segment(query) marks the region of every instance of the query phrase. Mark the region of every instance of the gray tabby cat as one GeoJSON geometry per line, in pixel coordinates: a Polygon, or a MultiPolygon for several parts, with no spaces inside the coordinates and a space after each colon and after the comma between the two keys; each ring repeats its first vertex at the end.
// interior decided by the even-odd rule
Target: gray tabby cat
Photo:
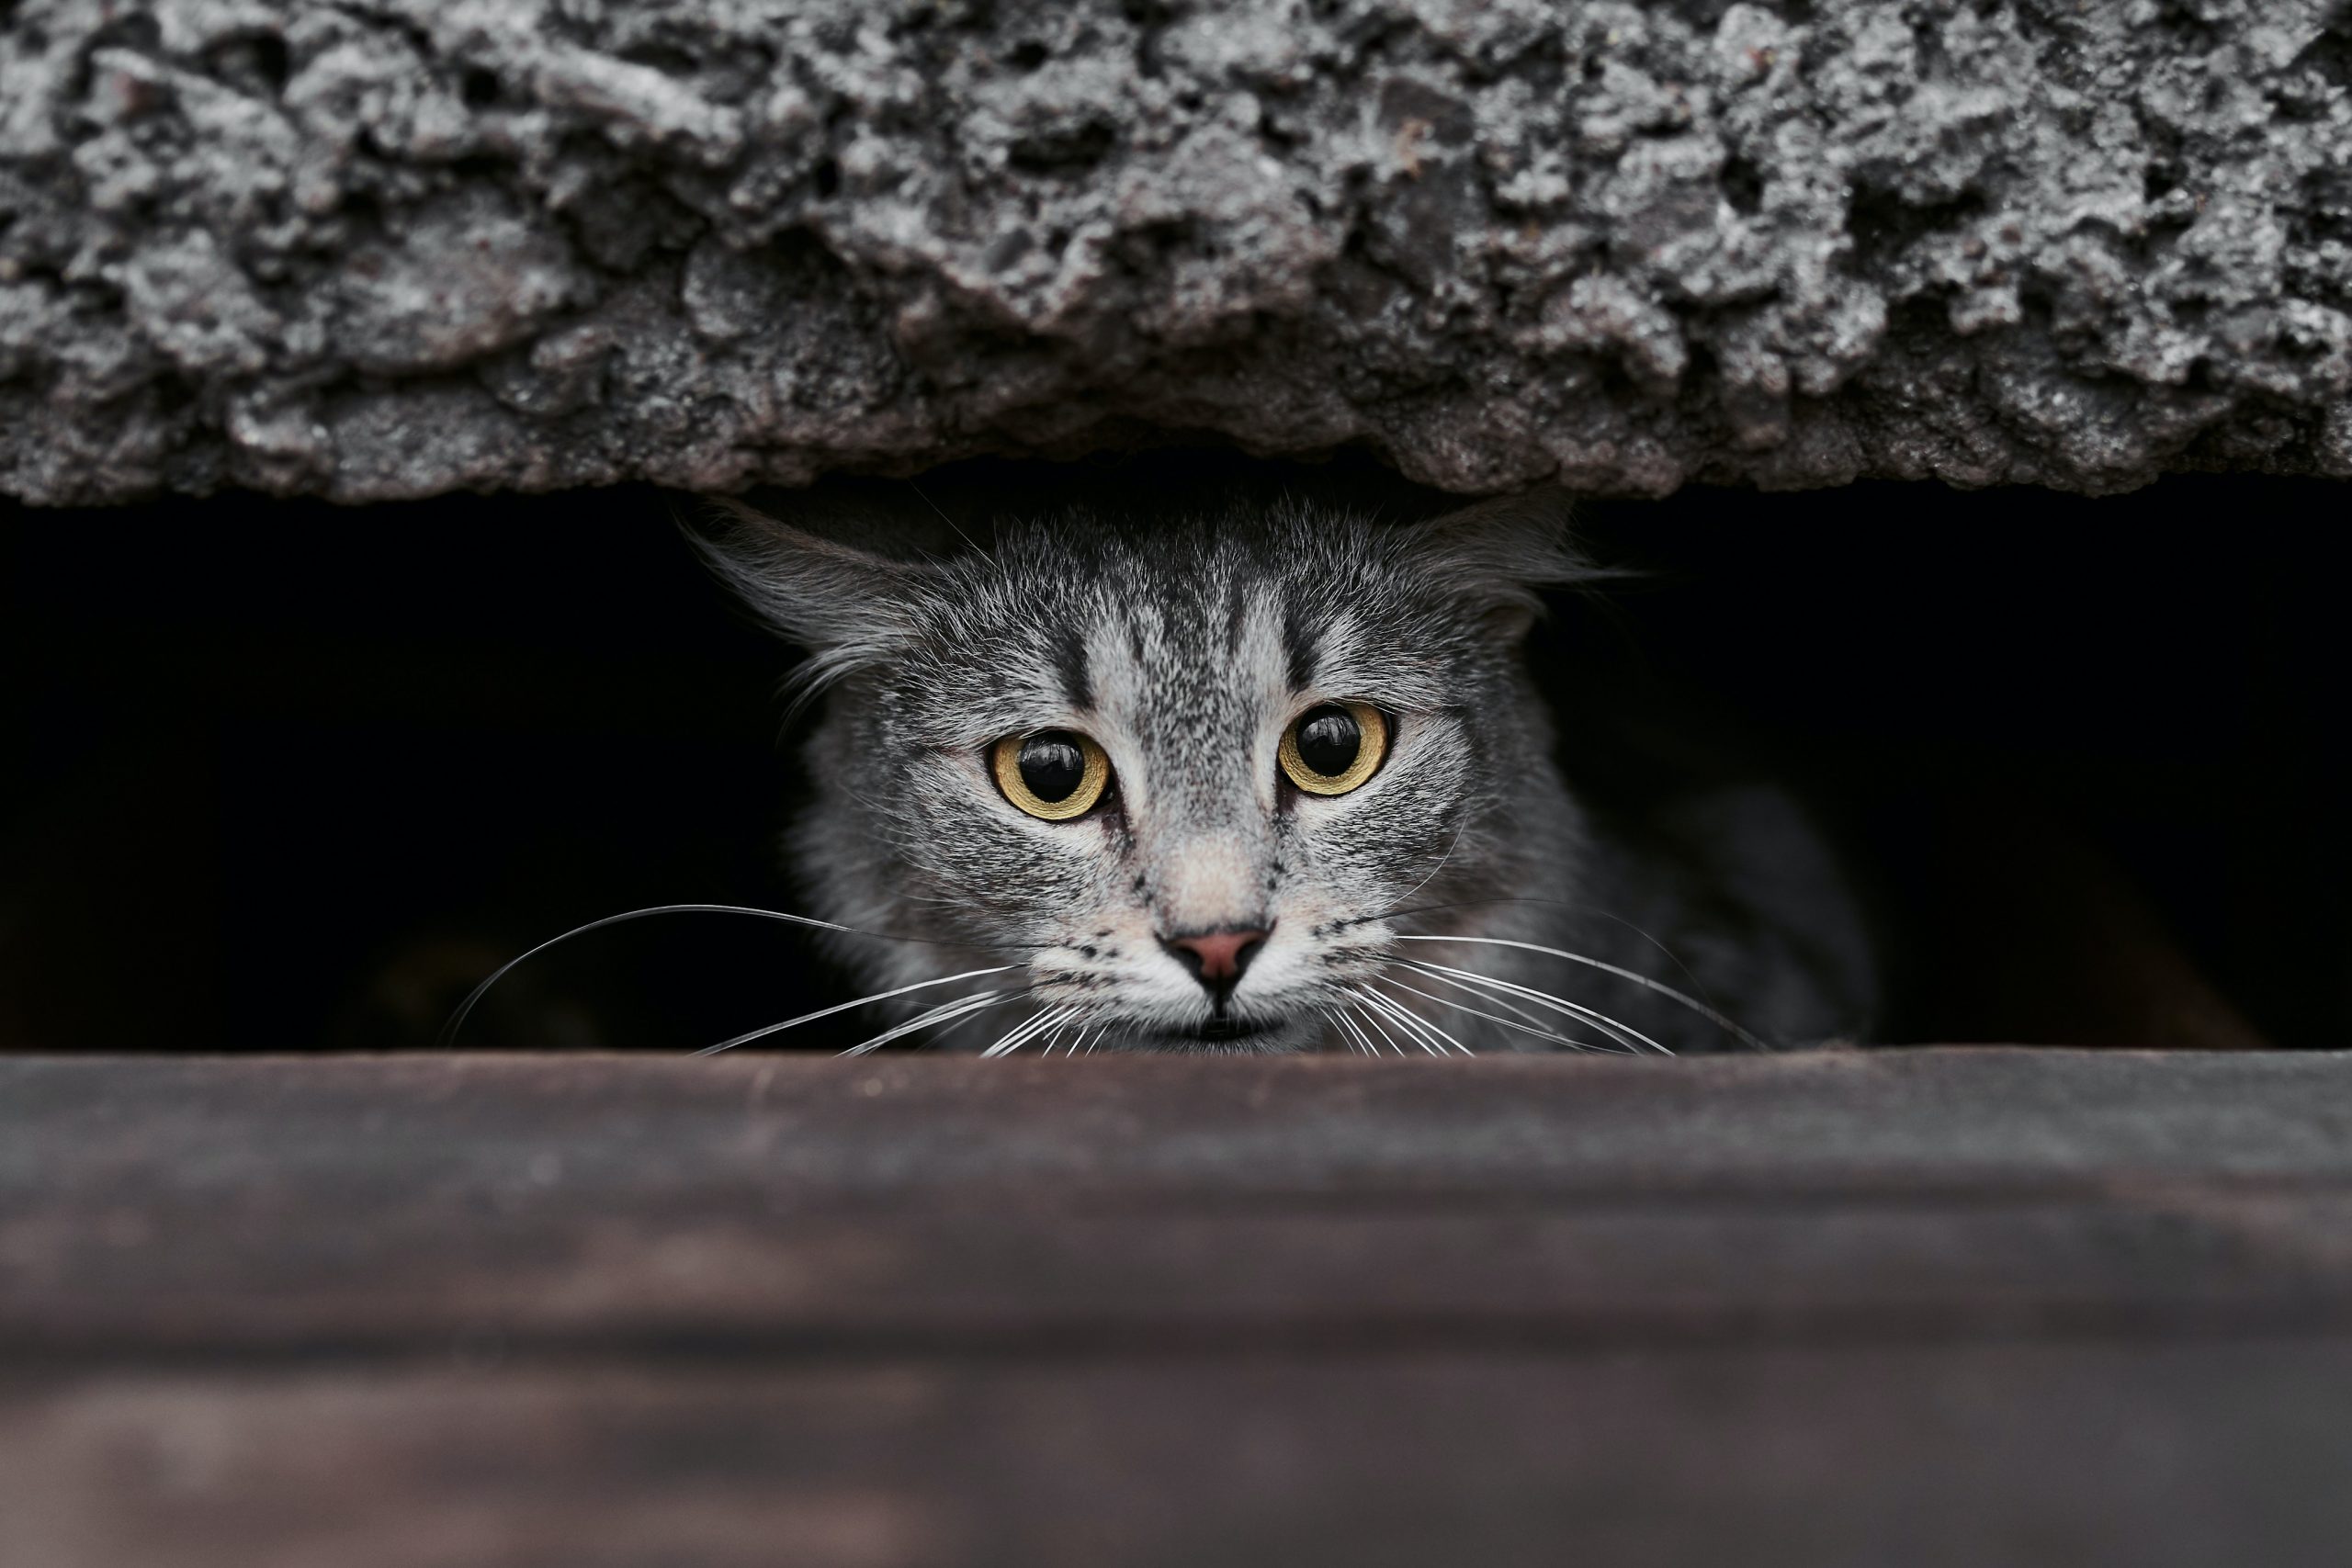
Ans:
{"type": "Polygon", "coordinates": [[[1779,796],[1752,790],[1703,801],[1666,844],[1612,835],[1571,795],[1555,763],[1553,727],[1520,657],[1543,590],[1600,576],[1569,542],[1563,502],[1538,496],[1481,505],[1430,523],[1387,524],[1304,503],[1234,504],[1171,520],[1073,515],[1001,528],[991,542],[933,558],[800,531],[741,509],[706,554],[763,622],[811,652],[799,679],[826,704],[807,751],[817,795],[788,840],[814,913],[864,935],[835,938],[836,952],[895,1010],[889,1038],[990,1050],[1332,1051],[1688,1050],[1855,1039],[1869,1023],[1876,986],[1860,922],[1817,838],[1779,796]]]}

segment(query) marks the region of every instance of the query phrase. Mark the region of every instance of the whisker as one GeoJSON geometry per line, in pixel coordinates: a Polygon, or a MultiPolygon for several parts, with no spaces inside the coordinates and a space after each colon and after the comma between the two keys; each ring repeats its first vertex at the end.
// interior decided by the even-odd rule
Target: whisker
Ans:
{"type": "MultiPolygon", "coordinates": [[[[460,1028],[483,996],[512,969],[548,949],[595,930],[651,916],[677,913],[720,913],[759,918],[797,926],[879,940],[943,945],[932,939],[870,931],[829,920],[751,907],[717,904],[684,903],[650,907],[605,917],[572,929],[536,945],[499,967],[465,998],[440,1033],[437,1043],[445,1049],[453,1044],[460,1028]]],[[[1032,944],[997,943],[1010,949],[1032,944]]]]}
{"type": "Polygon", "coordinates": [[[1474,1054],[1445,1032],[1437,1028],[1393,999],[1365,987],[1358,988],[1367,1003],[1388,1016],[1425,1050],[1436,1055],[1447,1055],[1456,1049],[1465,1055],[1474,1054]]]}
{"type": "Polygon", "coordinates": [[[1049,1009],[1040,1009],[982,1051],[982,1056],[996,1056],[1008,1050],[1016,1049],[1023,1039],[1026,1038],[1024,1032],[1053,1010],[1049,1009]]]}
{"type": "Polygon", "coordinates": [[[1381,1054],[1379,1043],[1373,1039],[1356,1010],[1351,1007],[1340,1015],[1343,1021],[1356,1039],[1361,1042],[1364,1054],[1368,1056],[1377,1058],[1381,1054]]]}
{"type": "Polygon", "coordinates": [[[987,1058],[1014,1053],[1052,1024],[1056,1015],[1052,1010],[1046,1010],[1000,1038],[981,1054],[987,1058]]]}
{"type": "MultiPolygon", "coordinates": [[[[1401,1056],[1407,1054],[1403,1047],[1390,1032],[1378,1011],[1367,1007],[1359,1013],[1396,1051],[1401,1056]]],[[[1437,1051],[1425,1041],[1414,1041],[1426,1054],[1438,1055],[1437,1051]]]]}
{"type": "Polygon", "coordinates": [[[1476,1051],[1434,1021],[1410,1008],[1408,1004],[1390,998],[1391,1005],[1396,1007],[1402,1013],[1414,1019],[1419,1026],[1438,1035],[1440,1039],[1449,1043],[1462,1055],[1470,1056],[1476,1055],[1476,1051]]]}
{"type": "Polygon", "coordinates": [[[1395,940],[1445,942],[1453,942],[1525,950],[1582,964],[1637,984],[1675,1001],[1720,1027],[1758,1051],[1770,1052],[1773,1048],[1718,1011],[1679,991],[1673,989],[1637,973],[1584,955],[1555,948],[1509,939],[1464,936],[1448,937],[1400,935],[1395,940]]]}
{"type": "Polygon", "coordinates": [[[1417,1013],[1407,1017],[1407,1010],[1367,987],[1363,992],[1366,1004],[1402,1030],[1405,1037],[1433,1055],[1452,1055],[1452,1051],[1435,1039],[1417,1013]]]}
{"type": "Polygon", "coordinates": [[[1643,927],[1615,913],[1578,901],[1527,896],[1502,896],[1490,898],[1470,899],[1391,909],[1339,922],[1347,927],[1380,920],[1425,914],[1509,905],[1527,905],[1573,910],[1581,915],[1606,919],[1638,936],[1688,978],[1702,1001],[1709,1000],[1705,986],[1671,947],[1643,927]]]}
{"type": "Polygon", "coordinates": [[[840,1055],[863,1055],[888,1043],[937,1023],[961,1021],[1012,999],[1019,994],[1001,991],[987,991],[943,1004],[865,1041],[841,1051],[840,1055]]]}
{"type": "MultiPolygon", "coordinates": [[[[1517,1004],[1507,997],[1475,988],[1458,980],[1409,958],[1393,961],[1425,977],[1465,992],[1502,1010],[1540,1033],[1551,1035],[1584,1049],[1600,1049],[1586,1042],[1575,1041],[1557,1035],[1542,1016],[1517,1004]]],[[[1456,1002],[1445,1001],[1445,1005],[1453,1006],[1466,1011],[1472,1010],[1456,1002]]],[[[1384,976],[1392,985],[1403,985],[1392,976],[1384,976]]]]}
{"type": "Polygon", "coordinates": [[[1046,1043],[1041,1049],[1040,1055],[1051,1055],[1054,1046],[1061,1041],[1065,1031],[1080,1018],[1080,1010],[1075,1008],[1066,1010],[1046,1032],[1046,1043]]]}
{"type": "Polygon", "coordinates": [[[759,1029],[710,1046],[700,1048],[693,1055],[710,1055],[823,1018],[922,989],[1011,971],[1018,965],[1000,965],[923,981],[835,1005],[759,1029]]]}
{"type": "MultiPolygon", "coordinates": [[[[975,1020],[983,1017],[991,1008],[957,1018],[945,1023],[937,1034],[924,1043],[924,1048],[935,1050],[944,1049],[950,1039],[967,1028],[975,1020]]],[[[1025,987],[1017,986],[1004,991],[1001,1005],[1037,999],[1025,987]]]]}
{"type": "MultiPolygon", "coordinates": [[[[1524,1033],[1537,1036],[1570,1049],[1588,1051],[1595,1049],[1587,1043],[1577,1041],[1551,1030],[1521,1022],[1469,1006],[1460,1001],[1430,993],[1388,976],[1380,978],[1387,984],[1437,1004],[1524,1033]]],[[[1483,997],[1485,993],[1472,992],[1483,997]]],[[[1498,1000],[1498,1005],[1508,1005],[1498,1000]]]]}
{"type": "Polygon", "coordinates": [[[1384,1043],[1401,1055],[1401,1050],[1397,1050],[1393,1040],[1388,1038],[1384,1032],[1379,1042],[1373,1042],[1371,1038],[1372,1027],[1370,1017],[1359,1007],[1352,1003],[1345,1005],[1348,1012],[1372,1046],[1372,1055],[1379,1055],[1378,1044],[1384,1043]]]}
{"type": "Polygon", "coordinates": [[[1076,1009],[1049,1009],[1033,1016],[982,1052],[983,1057],[996,1057],[1016,1051],[1031,1039],[1076,1015],[1076,1009]]]}
{"type": "MultiPolygon", "coordinates": [[[[1463,838],[1471,822],[1466,816],[1458,826],[1446,850],[1435,866],[1408,890],[1398,897],[1397,903],[1401,905],[1429,885],[1444,868],[1460,846],[1463,838]]],[[[1387,918],[1384,915],[1374,919],[1387,918]]]]}
{"type": "Polygon", "coordinates": [[[1583,1005],[1512,982],[1451,966],[1407,960],[1408,965],[1418,970],[1449,976],[1469,983],[1473,987],[1490,993],[1497,988],[1594,1026],[1631,1052],[1638,1053],[1638,1046],[1645,1044],[1662,1055],[1674,1055],[1669,1049],[1620,1021],[1583,1005]]]}
{"type": "Polygon", "coordinates": [[[1369,1041],[1343,1010],[1334,1009],[1328,1015],[1333,1023],[1347,1034],[1351,1049],[1368,1055],[1377,1055],[1369,1041]]]}

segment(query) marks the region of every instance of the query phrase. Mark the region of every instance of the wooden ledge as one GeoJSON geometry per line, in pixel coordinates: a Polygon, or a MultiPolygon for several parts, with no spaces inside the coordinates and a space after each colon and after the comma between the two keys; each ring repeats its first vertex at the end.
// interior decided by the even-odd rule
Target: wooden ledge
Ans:
{"type": "Polygon", "coordinates": [[[1025,1345],[1504,1336],[1579,1346],[1662,1336],[2009,1335],[2116,1328],[2352,1325],[2352,1056],[1961,1049],[1666,1060],[1027,1060],[455,1056],[0,1060],[0,1357],[434,1347],[468,1334],[553,1344],[1025,1345]]]}
{"type": "Polygon", "coordinates": [[[1564,1551],[1657,1562],[2151,1564],[2336,1562],[2352,1517],[2352,1055],[1956,1049],[1690,1060],[1273,1061],[532,1057],[0,1059],[0,1562],[340,1564],[1549,1562],[1564,1551]]]}

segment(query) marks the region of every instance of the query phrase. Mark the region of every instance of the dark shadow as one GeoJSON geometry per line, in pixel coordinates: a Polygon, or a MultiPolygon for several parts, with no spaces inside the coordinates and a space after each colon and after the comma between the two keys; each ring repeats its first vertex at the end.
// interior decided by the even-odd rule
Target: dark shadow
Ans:
{"type": "MultiPolygon", "coordinates": [[[[691,900],[791,906],[772,844],[797,784],[774,689],[787,656],[732,614],[673,530],[681,498],[622,490],[348,509],[237,495],[93,513],[0,512],[6,753],[0,777],[0,1049],[396,1049],[425,1045],[457,998],[494,963],[570,926],[635,905],[691,900]]],[[[2341,1045],[2352,1037],[2352,837],[2335,587],[2313,551],[2343,487],[2233,477],[2177,479],[2112,500],[1883,484],[1785,496],[1693,490],[1663,503],[1596,502],[1584,514],[1596,549],[1651,572],[1604,606],[1568,601],[1533,644],[1575,776],[1598,803],[1623,813],[1694,784],[1775,773],[1799,781],[1856,854],[1905,955],[1889,1038],[2206,1043],[2244,1024],[2282,1045],[2341,1045]]],[[[681,1049],[776,1020],[836,994],[806,940],[766,923],[691,916],[603,931],[526,966],[468,1028],[471,1044],[681,1049]]],[[[1317,490],[1404,516],[1448,504],[1355,457],[1306,468],[1181,450],[1054,468],[998,462],[835,488],[887,508],[977,527],[992,509],[1235,480],[1317,490]]]]}

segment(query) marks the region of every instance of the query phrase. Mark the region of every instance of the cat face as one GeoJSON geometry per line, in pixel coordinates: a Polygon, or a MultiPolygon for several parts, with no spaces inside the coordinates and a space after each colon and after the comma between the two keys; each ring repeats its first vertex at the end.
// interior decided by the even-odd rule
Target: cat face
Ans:
{"type": "MultiPolygon", "coordinates": [[[[1001,963],[1008,1008],[963,1032],[983,1046],[1020,1023],[1105,1048],[1293,1050],[1334,1043],[1334,1010],[1383,964],[1397,913],[1516,888],[1532,862],[1557,854],[1565,797],[1548,760],[1548,731],[1515,660],[1537,583],[1575,577],[1554,506],[1535,502],[1407,528],[1295,507],[1134,527],[1079,517],[1003,530],[985,547],[916,564],[747,518],[718,550],[719,570],[773,622],[808,647],[829,705],[808,748],[818,798],[792,836],[800,872],[822,915],[901,942],[844,940],[841,950],[884,989],[1001,963]]],[[[909,997],[907,1014],[957,993],[909,997]]]]}

